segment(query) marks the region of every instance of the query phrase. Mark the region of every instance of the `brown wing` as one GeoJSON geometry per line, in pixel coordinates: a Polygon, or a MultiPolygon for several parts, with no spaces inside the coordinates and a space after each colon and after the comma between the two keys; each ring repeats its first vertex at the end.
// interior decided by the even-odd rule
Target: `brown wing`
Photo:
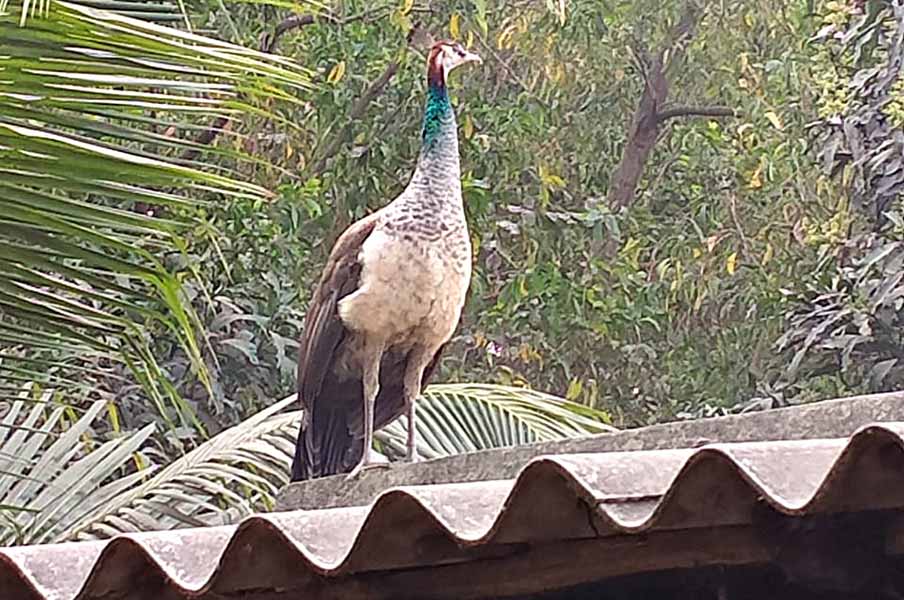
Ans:
{"type": "Polygon", "coordinates": [[[347,455],[357,453],[357,442],[350,433],[349,419],[354,417],[353,390],[337,381],[332,369],[342,342],[348,333],[337,312],[338,301],[358,289],[361,267],[358,257],[361,246],[374,229],[379,213],[375,213],[351,225],[338,239],[332,250],[307,312],[300,341],[297,375],[298,396],[304,411],[304,421],[300,428],[292,470],[292,481],[339,472],[347,461],[347,455]]]}
{"type": "Polygon", "coordinates": [[[358,257],[361,246],[374,229],[379,213],[375,213],[350,226],[337,240],[331,252],[305,317],[300,345],[297,375],[299,399],[307,410],[319,394],[329,366],[334,362],[335,352],[347,332],[338,315],[337,308],[338,301],[358,289],[361,267],[358,257]]]}
{"type": "MultiPolygon", "coordinates": [[[[361,246],[373,230],[378,217],[376,213],[351,226],[337,241],[332,251],[305,318],[300,344],[297,378],[298,393],[305,415],[298,437],[292,471],[292,481],[351,471],[363,452],[363,386],[360,378],[340,379],[333,369],[343,348],[343,342],[349,333],[337,314],[337,302],[359,288],[361,267],[358,257],[361,246]]],[[[380,389],[375,402],[374,427],[380,429],[404,413],[404,375],[407,369],[408,355],[390,349],[382,357],[380,369],[380,389]]],[[[422,375],[422,388],[426,386],[437,366],[442,351],[440,347],[422,375]]]]}

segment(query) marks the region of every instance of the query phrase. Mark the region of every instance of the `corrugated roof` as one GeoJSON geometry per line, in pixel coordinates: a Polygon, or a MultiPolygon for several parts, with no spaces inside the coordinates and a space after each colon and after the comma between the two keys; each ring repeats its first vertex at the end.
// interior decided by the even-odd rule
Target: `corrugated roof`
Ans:
{"type": "Polygon", "coordinates": [[[0,597],[61,599],[127,596],[190,596],[207,592],[229,595],[243,590],[286,589],[328,590],[334,581],[348,586],[354,575],[462,563],[494,556],[525,544],[571,540],[623,540],[656,532],[750,525],[763,501],[781,514],[794,516],[904,508],[904,423],[884,423],[865,427],[847,439],[718,444],[695,449],[553,455],[532,459],[513,480],[402,487],[384,491],[370,506],[263,514],[248,518],[236,526],[131,534],[104,541],[0,549],[0,597]]]}

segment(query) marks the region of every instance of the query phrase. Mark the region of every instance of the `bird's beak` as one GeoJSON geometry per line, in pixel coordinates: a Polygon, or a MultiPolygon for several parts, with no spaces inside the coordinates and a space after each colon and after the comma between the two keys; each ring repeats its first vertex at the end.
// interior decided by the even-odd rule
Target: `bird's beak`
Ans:
{"type": "Polygon", "coordinates": [[[465,55],[462,58],[463,62],[467,63],[470,62],[474,62],[480,64],[483,62],[481,57],[477,54],[472,52],[466,51],[465,55]]]}

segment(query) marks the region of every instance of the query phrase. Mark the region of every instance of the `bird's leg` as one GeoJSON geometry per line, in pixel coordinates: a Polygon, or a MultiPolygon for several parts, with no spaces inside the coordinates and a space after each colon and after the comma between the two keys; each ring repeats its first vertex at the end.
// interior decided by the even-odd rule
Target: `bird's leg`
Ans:
{"type": "Polygon", "coordinates": [[[363,385],[364,419],[364,446],[362,456],[359,462],[349,474],[346,479],[356,478],[363,470],[375,467],[387,467],[386,463],[378,462],[373,455],[374,412],[375,403],[379,390],[379,368],[382,354],[382,350],[368,347],[362,380],[363,385]]]}
{"type": "Polygon", "coordinates": [[[432,356],[419,347],[412,352],[409,359],[404,381],[404,397],[406,409],[407,427],[406,452],[406,462],[417,462],[418,458],[416,446],[416,424],[415,420],[416,400],[420,393],[421,389],[423,372],[432,356]]]}
{"type": "Polygon", "coordinates": [[[415,410],[415,402],[412,400],[408,402],[406,416],[407,414],[407,424],[408,426],[406,444],[406,462],[417,462],[418,456],[416,446],[415,410]]]}

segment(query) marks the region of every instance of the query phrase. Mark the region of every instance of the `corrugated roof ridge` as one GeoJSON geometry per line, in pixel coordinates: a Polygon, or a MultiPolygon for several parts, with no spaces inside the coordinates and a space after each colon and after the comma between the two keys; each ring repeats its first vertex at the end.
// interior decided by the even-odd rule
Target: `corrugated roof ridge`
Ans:
{"type": "Polygon", "coordinates": [[[73,590],[99,595],[129,584],[137,573],[154,573],[184,594],[233,588],[237,585],[272,585],[282,577],[338,576],[363,571],[388,569],[460,559],[466,549],[529,540],[547,540],[630,534],[657,528],[698,527],[716,523],[693,511],[704,512],[712,494],[725,494],[726,510],[725,522],[746,518],[749,502],[761,499],[778,511],[793,516],[866,506],[882,509],[881,502],[904,507],[904,487],[857,491],[857,479],[893,482],[904,462],[904,422],[864,425],[849,438],[821,440],[729,443],[690,449],[538,456],[527,463],[513,480],[395,487],[384,491],[369,506],[253,515],[236,526],[129,534],[110,540],[92,560],[78,560],[97,551],[97,542],[0,549],[0,592],[14,585],[39,597],[69,600],[73,590]],[[293,565],[292,574],[273,569],[286,564],[293,565]],[[59,572],[66,574],[68,581],[60,581],[59,572]],[[417,543],[429,549],[420,553],[417,543]]]}

